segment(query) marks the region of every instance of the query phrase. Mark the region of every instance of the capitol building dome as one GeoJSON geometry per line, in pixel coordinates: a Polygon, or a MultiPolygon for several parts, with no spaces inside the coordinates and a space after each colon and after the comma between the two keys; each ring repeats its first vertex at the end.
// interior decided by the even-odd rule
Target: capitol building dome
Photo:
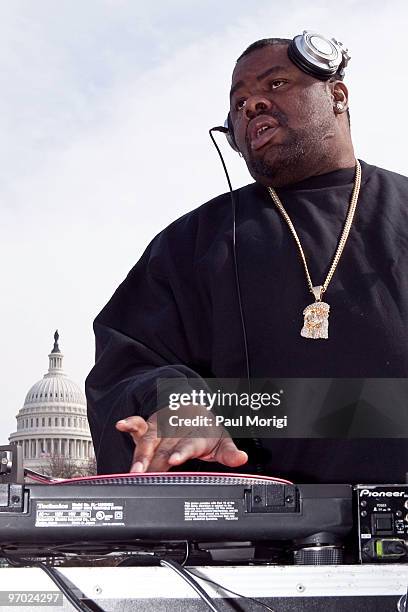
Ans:
{"type": "Polygon", "coordinates": [[[59,336],[57,330],[54,335],[54,346],[49,356],[49,368],[47,373],[31,387],[26,396],[23,406],[17,414],[17,431],[11,434],[9,438],[10,444],[16,444],[22,447],[24,467],[37,471],[48,472],[56,462],[64,461],[77,468],[79,474],[94,457],[92,442],[86,415],[86,400],[84,394],[77,384],[66,376],[62,367],[63,357],[58,344],[59,336]]]}

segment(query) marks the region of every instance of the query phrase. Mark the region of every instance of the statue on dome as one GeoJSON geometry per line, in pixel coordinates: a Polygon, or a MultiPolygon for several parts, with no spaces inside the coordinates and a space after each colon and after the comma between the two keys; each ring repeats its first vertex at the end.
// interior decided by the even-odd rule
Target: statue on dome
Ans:
{"type": "Polygon", "coordinates": [[[60,352],[59,345],[58,347],[59,334],[57,329],[54,334],[54,346],[52,352],[60,352]]]}

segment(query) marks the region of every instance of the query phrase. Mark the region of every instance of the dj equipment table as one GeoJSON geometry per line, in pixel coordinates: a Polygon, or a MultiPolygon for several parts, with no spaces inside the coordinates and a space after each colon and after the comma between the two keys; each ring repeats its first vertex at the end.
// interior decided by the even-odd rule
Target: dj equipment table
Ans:
{"type": "MultiPolygon", "coordinates": [[[[408,565],[386,565],[301,566],[191,567],[192,571],[215,581],[243,595],[259,599],[270,606],[275,612],[300,612],[304,611],[327,612],[397,612],[397,602],[407,592],[408,576],[408,565]]],[[[58,570],[67,578],[88,598],[94,601],[100,609],[112,612],[136,611],[141,612],[203,612],[208,609],[191,588],[170,569],[162,567],[148,567],[86,568],[62,568],[58,570]]],[[[28,568],[0,568],[0,610],[12,612],[34,610],[43,606],[5,605],[5,592],[56,592],[56,587],[40,569],[28,568]]],[[[259,604],[247,599],[227,599],[232,596],[205,581],[200,581],[201,585],[215,600],[223,610],[259,612],[262,608],[259,604]]],[[[64,597],[63,604],[47,606],[49,612],[66,612],[74,609],[64,597]]]]}

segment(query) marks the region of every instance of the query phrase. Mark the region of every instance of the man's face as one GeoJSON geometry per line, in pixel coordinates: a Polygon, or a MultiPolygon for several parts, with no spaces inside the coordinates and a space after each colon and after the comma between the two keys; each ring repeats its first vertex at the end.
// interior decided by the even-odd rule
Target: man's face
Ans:
{"type": "Polygon", "coordinates": [[[290,61],[287,55],[287,44],[265,46],[251,52],[239,60],[233,72],[230,102],[230,114],[236,142],[254,179],[264,184],[277,187],[298,181],[321,172],[325,165],[325,160],[333,148],[333,138],[336,129],[332,95],[330,85],[305,74],[290,61]]]}

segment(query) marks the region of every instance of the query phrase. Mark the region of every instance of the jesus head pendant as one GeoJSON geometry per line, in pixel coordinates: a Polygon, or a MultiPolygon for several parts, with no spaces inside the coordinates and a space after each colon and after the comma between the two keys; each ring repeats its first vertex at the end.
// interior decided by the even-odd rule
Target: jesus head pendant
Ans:
{"type": "Polygon", "coordinates": [[[328,339],[328,320],[330,307],[326,302],[317,301],[306,307],[303,312],[304,318],[304,324],[301,330],[301,336],[306,338],[319,339],[328,339]]]}

